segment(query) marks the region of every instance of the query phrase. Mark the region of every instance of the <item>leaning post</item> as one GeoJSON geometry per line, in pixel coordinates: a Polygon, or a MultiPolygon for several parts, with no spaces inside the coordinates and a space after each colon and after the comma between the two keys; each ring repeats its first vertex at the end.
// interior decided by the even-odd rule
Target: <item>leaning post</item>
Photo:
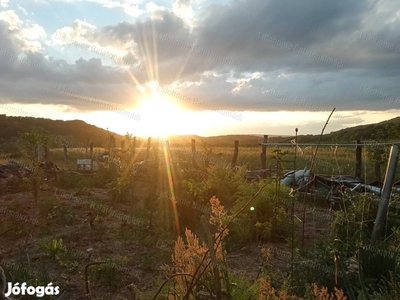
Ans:
{"type": "Polygon", "coordinates": [[[386,218],[393,185],[395,177],[398,162],[399,158],[399,144],[395,144],[391,146],[390,157],[387,166],[386,174],[378,210],[372,233],[371,244],[374,245],[382,238],[383,232],[385,228],[386,218]]]}

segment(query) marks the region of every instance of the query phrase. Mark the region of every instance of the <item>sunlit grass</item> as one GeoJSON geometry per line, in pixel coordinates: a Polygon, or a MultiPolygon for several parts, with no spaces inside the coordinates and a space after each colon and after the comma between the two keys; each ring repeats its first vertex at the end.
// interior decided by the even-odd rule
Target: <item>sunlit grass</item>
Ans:
{"type": "MultiPolygon", "coordinates": [[[[355,176],[355,147],[340,147],[335,151],[329,147],[320,147],[316,158],[315,167],[315,172],[319,174],[355,176]]],[[[77,159],[90,158],[89,147],[87,153],[85,148],[69,148],[67,161],[64,158],[64,153],[62,148],[55,148],[50,151],[50,159],[54,162],[62,169],[76,170],[77,159]]],[[[245,166],[250,170],[261,169],[261,162],[260,155],[262,150],[261,146],[239,146],[239,154],[236,165],[245,166]]],[[[226,165],[230,164],[233,156],[233,142],[231,147],[213,146],[210,156],[212,161],[226,165]]],[[[183,159],[187,160],[191,153],[191,149],[190,145],[183,145],[183,146],[171,144],[169,148],[171,155],[171,165],[183,159]]],[[[375,162],[368,158],[366,150],[364,148],[362,158],[362,176],[369,181],[375,180],[374,169],[375,162]]],[[[312,149],[303,147],[303,154],[297,151],[296,162],[296,169],[303,169],[309,166],[313,154],[312,149]]],[[[294,147],[279,147],[282,152],[287,151],[289,152],[282,158],[286,161],[283,164],[284,168],[289,170],[294,168],[295,151],[294,147]]],[[[273,153],[278,147],[267,147],[267,168],[276,169],[276,153],[273,153]]],[[[146,143],[141,143],[136,149],[135,162],[146,159],[146,143]]],[[[198,144],[196,160],[201,160],[207,156],[204,148],[198,144]]],[[[95,158],[106,149],[97,147],[93,149],[93,154],[95,158]]],[[[381,173],[383,177],[386,168],[386,165],[381,165],[381,173]]],[[[19,162],[26,162],[22,157],[14,159],[19,162]]],[[[0,163],[6,163],[7,159],[0,158],[0,163]]],[[[398,168],[397,175],[400,175],[400,168],[398,168]]],[[[161,143],[158,148],[162,151],[161,143]]]]}

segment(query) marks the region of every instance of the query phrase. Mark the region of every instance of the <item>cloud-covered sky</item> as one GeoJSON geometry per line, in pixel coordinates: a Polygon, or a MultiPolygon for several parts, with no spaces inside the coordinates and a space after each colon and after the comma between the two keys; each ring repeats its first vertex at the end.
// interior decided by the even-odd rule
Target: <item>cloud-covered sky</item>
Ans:
{"type": "Polygon", "coordinates": [[[78,118],[122,133],[129,131],[140,134],[141,128],[155,124],[178,133],[213,134],[248,133],[291,134],[296,126],[303,133],[318,133],[333,107],[337,110],[328,128],[328,132],[350,126],[381,121],[397,116],[400,111],[400,2],[392,0],[371,1],[325,0],[235,0],[227,1],[193,0],[159,1],[151,2],[139,0],[0,0],[0,112],[9,115],[27,115],[63,119],[78,118]],[[145,102],[155,95],[180,107],[179,112],[156,101],[145,102]],[[116,110],[142,114],[140,119],[126,118],[116,110]],[[165,123],[175,124],[166,127],[165,123]]]}

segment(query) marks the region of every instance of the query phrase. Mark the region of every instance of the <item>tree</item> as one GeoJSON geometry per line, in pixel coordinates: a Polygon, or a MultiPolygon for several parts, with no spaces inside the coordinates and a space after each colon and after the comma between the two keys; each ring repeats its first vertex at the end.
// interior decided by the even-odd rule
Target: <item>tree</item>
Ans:
{"type": "Polygon", "coordinates": [[[20,133],[19,136],[19,143],[21,146],[21,152],[23,156],[27,159],[27,166],[32,172],[29,178],[30,183],[32,190],[33,196],[36,203],[38,199],[39,186],[42,179],[43,173],[40,167],[43,158],[47,159],[46,154],[50,147],[51,139],[49,135],[45,133],[42,129],[34,127],[30,132],[20,133]]]}

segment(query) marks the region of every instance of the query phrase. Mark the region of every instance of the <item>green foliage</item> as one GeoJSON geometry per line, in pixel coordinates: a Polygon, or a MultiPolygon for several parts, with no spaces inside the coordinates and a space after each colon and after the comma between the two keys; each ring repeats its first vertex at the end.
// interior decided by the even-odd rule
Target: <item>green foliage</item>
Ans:
{"type": "Polygon", "coordinates": [[[210,167],[208,171],[208,176],[206,180],[201,183],[199,198],[204,199],[209,199],[213,196],[217,196],[224,205],[228,208],[233,206],[237,199],[237,194],[239,187],[246,182],[245,177],[245,168],[241,167],[238,171],[234,171],[229,168],[219,165],[215,165],[210,167]]]}
{"type": "MultiPolygon", "coordinates": [[[[390,278],[388,281],[384,282],[379,286],[377,290],[373,292],[373,299],[376,300],[395,300],[400,299],[400,279],[398,275],[395,275],[391,274],[390,278]]],[[[365,300],[362,297],[358,299],[361,300],[365,300]]]]}
{"type": "Polygon", "coordinates": [[[48,219],[54,219],[60,224],[67,225],[71,225],[73,224],[75,220],[75,216],[72,210],[67,206],[55,206],[52,211],[48,216],[48,219]]]}
{"type": "Polygon", "coordinates": [[[91,176],[84,176],[79,174],[73,173],[60,173],[62,174],[58,174],[58,177],[57,181],[56,186],[61,189],[78,189],[78,193],[83,191],[85,188],[92,187],[104,187],[103,180],[102,182],[101,174],[95,174],[91,176]]]}
{"type": "MultiPolygon", "coordinates": [[[[35,268],[35,271],[28,263],[24,262],[16,262],[12,263],[2,264],[3,269],[4,269],[7,280],[14,283],[19,282],[26,282],[28,286],[46,286],[49,282],[53,282],[49,275],[47,271],[44,263],[35,268]]],[[[50,296],[45,296],[40,299],[46,300],[54,298],[50,296]]]]}
{"type": "Polygon", "coordinates": [[[19,140],[22,146],[21,150],[23,154],[27,157],[33,162],[38,161],[39,151],[38,147],[42,147],[42,151],[44,151],[43,147],[50,147],[51,143],[51,138],[48,132],[46,132],[42,129],[35,127],[29,132],[19,133],[19,140]]]}
{"type": "Polygon", "coordinates": [[[62,205],[58,198],[54,196],[51,196],[44,199],[38,203],[39,214],[42,218],[46,217],[47,223],[53,221],[56,223],[64,225],[72,225],[75,219],[75,216],[72,210],[69,206],[62,205]]]}
{"type": "Polygon", "coordinates": [[[375,195],[367,194],[358,194],[346,192],[344,204],[341,211],[337,212],[336,217],[333,223],[333,229],[336,239],[341,240],[340,252],[347,256],[352,256],[356,253],[358,248],[369,243],[375,218],[379,203],[375,195]]]}
{"type": "Polygon", "coordinates": [[[40,166],[42,159],[40,151],[42,152],[42,156],[44,156],[45,149],[49,150],[51,142],[51,137],[45,132],[41,129],[34,127],[30,132],[20,133],[19,136],[19,143],[21,146],[20,150],[24,157],[28,159],[27,166],[32,172],[29,178],[29,180],[35,202],[37,202],[39,194],[39,188],[41,183],[43,179],[43,173],[40,166]]]}
{"type": "Polygon", "coordinates": [[[291,223],[288,215],[286,211],[286,207],[292,200],[288,197],[289,191],[288,187],[282,186],[280,194],[276,195],[276,184],[272,181],[266,181],[252,182],[242,181],[237,188],[237,199],[235,205],[232,210],[232,214],[239,210],[263,185],[268,184],[259,195],[255,198],[251,204],[255,209],[251,212],[248,206],[243,213],[238,216],[237,221],[232,226],[230,237],[239,243],[245,242],[251,234],[257,227],[256,239],[264,241],[279,240],[284,240],[291,233],[291,223]]]}
{"type": "Polygon", "coordinates": [[[143,268],[149,270],[153,270],[156,262],[157,262],[157,259],[156,254],[150,251],[151,252],[147,252],[142,259],[142,264],[143,268]]]}
{"type": "Polygon", "coordinates": [[[232,290],[231,295],[231,299],[238,300],[248,300],[251,296],[251,299],[255,299],[257,296],[259,291],[258,288],[257,284],[251,283],[249,279],[244,276],[240,276],[231,274],[230,277],[232,287],[231,290],[232,290]]]}
{"type": "Polygon", "coordinates": [[[335,244],[325,241],[320,241],[312,251],[296,251],[295,254],[294,283],[293,289],[297,295],[304,295],[307,291],[308,286],[312,283],[315,283],[319,286],[326,286],[331,292],[334,286],[335,268],[334,256],[335,248],[335,244]]]}
{"type": "Polygon", "coordinates": [[[39,213],[41,217],[47,216],[53,211],[54,207],[60,205],[60,201],[57,197],[53,196],[51,196],[43,199],[38,205],[39,213]]]}
{"type": "Polygon", "coordinates": [[[94,277],[101,284],[105,285],[113,290],[117,290],[121,287],[122,283],[123,274],[124,268],[127,262],[127,257],[118,256],[118,257],[107,259],[105,263],[93,266],[89,269],[90,271],[90,275],[94,277]]]}
{"type": "Polygon", "coordinates": [[[44,250],[49,257],[53,259],[59,260],[63,254],[65,254],[66,251],[63,242],[64,241],[60,238],[59,240],[55,239],[44,241],[38,242],[38,246],[43,250],[44,250]]]}

